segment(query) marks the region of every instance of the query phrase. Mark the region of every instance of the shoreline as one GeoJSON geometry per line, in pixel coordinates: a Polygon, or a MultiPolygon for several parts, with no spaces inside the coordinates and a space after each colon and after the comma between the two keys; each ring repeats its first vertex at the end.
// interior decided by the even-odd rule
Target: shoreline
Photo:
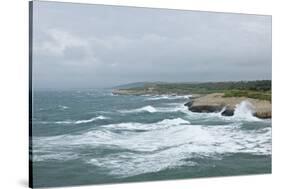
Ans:
{"type": "MultiPolygon", "coordinates": [[[[270,101],[251,98],[245,97],[224,97],[224,93],[210,93],[208,94],[188,94],[191,95],[190,101],[186,102],[184,105],[188,107],[190,111],[200,113],[208,113],[221,112],[223,116],[233,116],[235,109],[237,105],[244,101],[250,103],[247,105],[252,111],[254,116],[261,119],[268,119],[272,118],[271,103],[270,101]]],[[[167,95],[176,96],[187,95],[187,94],[167,93],[163,94],[163,93],[160,94],[152,90],[150,91],[146,90],[138,91],[131,89],[114,89],[111,94],[118,95],[137,95],[135,96],[142,95],[167,95]]]]}
{"type": "Polygon", "coordinates": [[[121,86],[112,90],[112,94],[121,95],[160,95],[181,96],[192,95],[189,101],[184,104],[193,112],[205,112],[203,113],[221,112],[225,116],[233,116],[235,111],[239,106],[243,106],[241,111],[249,111],[256,117],[264,119],[271,118],[272,113],[271,102],[271,80],[256,80],[254,81],[234,81],[216,82],[194,83],[164,83],[166,82],[156,83],[150,82],[136,85],[134,83],[121,86]]]}
{"type": "Polygon", "coordinates": [[[248,102],[244,105],[248,108],[252,110],[254,116],[259,118],[262,119],[267,119],[272,117],[271,104],[269,101],[250,98],[244,97],[224,97],[224,93],[212,93],[210,94],[204,95],[199,97],[195,97],[185,104],[189,109],[190,111],[195,112],[203,113],[222,112],[223,117],[224,116],[233,116],[234,114],[235,109],[239,104],[243,102],[248,102]]]}

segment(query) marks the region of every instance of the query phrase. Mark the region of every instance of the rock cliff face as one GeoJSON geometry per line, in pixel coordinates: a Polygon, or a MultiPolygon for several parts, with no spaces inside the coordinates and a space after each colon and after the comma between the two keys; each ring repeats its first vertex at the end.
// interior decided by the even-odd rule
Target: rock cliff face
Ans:
{"type": "Polygon", "coordinates": [[[264,100],[260,100],[243,97],[223,97],[224,93],[212,93],[214,94],[210,94],[196,98],[194,98],[190,101],[184,105],[188,106],[190,111],[195,112],[203,112],[207,113],[216,112],[222,112],[221,114],[225,116],[230,116],[234,115],[235,108],[237,104],[239,104],[243,101],[247,101],[251,103],[253,106],[254,110],[253,115],[259,118],[265,119],[267,118],[271,118],[271,103],[268,101],[264,100]]]}

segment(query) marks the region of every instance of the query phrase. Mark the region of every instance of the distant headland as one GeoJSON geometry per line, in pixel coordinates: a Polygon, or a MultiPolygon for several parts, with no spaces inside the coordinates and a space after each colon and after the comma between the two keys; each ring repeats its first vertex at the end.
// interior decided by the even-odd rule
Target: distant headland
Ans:
{"type": "Polygon", "coordinates": [[[266,118],[271,118],[272,111],[271,110],[271,80],[258,80],[254,81],[238,81],[216,82],[208,82],[200,83],[201,82],[186,83],[146,82],[141,82],[128,84],[116,87],[111,92],[116,95],[192,95],[189,101],[184,105],[188,106],[189,110],[195,112],[221,112],[222,115],[227,116],[232,116],[234,112],[236,105],[246,100],[252,107],[254,116],[265,119],[266,118]]]}

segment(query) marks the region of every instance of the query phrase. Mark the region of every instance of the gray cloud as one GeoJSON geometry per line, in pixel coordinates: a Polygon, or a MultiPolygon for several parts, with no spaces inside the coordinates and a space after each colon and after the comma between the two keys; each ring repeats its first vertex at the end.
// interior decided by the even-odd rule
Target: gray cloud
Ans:
{"type": "Polygon", "coordinates": [[[34,14],[33,35],[34,39],[33,64],[34,71],[33,75],[35,88],[68,88],[103,87],[138,81],[213,81],[236,80],[271,79],[271,16],[235,14],[155,9],[126,7],[45,2],[36,1],[34,5],[34,14]]]}

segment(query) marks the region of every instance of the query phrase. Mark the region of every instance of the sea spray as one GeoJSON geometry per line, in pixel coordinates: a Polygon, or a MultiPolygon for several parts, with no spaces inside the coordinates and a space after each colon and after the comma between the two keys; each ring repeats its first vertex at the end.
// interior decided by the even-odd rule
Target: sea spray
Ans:
{"type": "Polygon", "coordinates": [[[239,104],[236,105],[235,108],[233,117],[236,119],[240,119],[252,121],[257,121],[261,120],[259,119],[253,115],[255,112],[255,108],[250,102],[245,100],[246,101],[243,101],[239,104]]]}

